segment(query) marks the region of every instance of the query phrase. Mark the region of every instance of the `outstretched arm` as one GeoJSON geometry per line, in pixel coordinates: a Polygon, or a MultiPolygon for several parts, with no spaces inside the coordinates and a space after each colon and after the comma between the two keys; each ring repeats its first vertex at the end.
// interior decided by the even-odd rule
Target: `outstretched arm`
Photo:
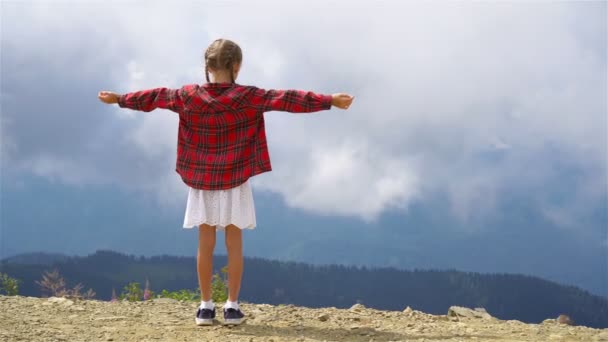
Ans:
{"type": "Polygon", "coordinates": [[[184,102],[181,93],[181,89],[172,89],[161,87],[122,94],[122,95],[107,91],[100,91],[98,97],[102,102],[110,104],[116,103],[122,108],[127,108],[147,112],[151,111],[158,108],[168,109],[178,113],[183,110],[184,102]]]}
{"type": "Polygon", "coordinates": [[[324,110],[331,109],[332,105],[346,110],[350,105],[354,97],[344,93],[339,93],[331,95],[325,94],[320,94],[309,91],[291,89],[289,90],[278,90],[272,89],[268,90],[255,88],[253,94],[253,104],[261,107],[263,111],[284,111],[296,113],[306,113],[324,110]]]}

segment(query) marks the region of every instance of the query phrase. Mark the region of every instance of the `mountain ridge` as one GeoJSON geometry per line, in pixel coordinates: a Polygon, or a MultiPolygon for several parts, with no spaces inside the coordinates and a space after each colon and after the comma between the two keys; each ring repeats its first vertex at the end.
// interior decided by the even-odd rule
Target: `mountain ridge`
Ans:
{"type": "MultiPolygon", "coordinates": [[[[240,298],[248,301],[275,304],[286,303],[311,307],[321,307],[332,306],[344,308],[356,303],[383,310],[400,310],[404,305],[433,314],[445,313],[450,306],[483,307],[501,319],[516,319],[529,323],[538,323],[547,317],[554,317],[562,313],[570,315],[578,324],[599,328],[608,327],[608,300],[571,285],[565,285],[533,276],[501,273],[489,274],[451,270],[401,270],[393,267],[377,268],[335,265],[313,265],[301,262],[269,260],[255,257],[244,257],[245,263],[240,298]]],[[[110,300],[113,288],[118,294],[129,282],[138,282],[143,285],[146,279],[150,281],[151,289],[157,293],[164,289],[177,292],[182,289],[198,289],[198,281],[196,273],[196,258],[164,255],[148,257],[129,255],[109,250],[98,250],[84,257],[76,256],[41,265],[11,263],[4,259],[0,264],[0,271],[23,281],[19,294],[40,297],[41,293],[35,282],[45,270],[57,268],[66,281],[68,288],[80,283],[86,288],[93,288],[99,299],[110,300]]],[[[214,272],[219,273],[222,266],[227,264],[226,256],[216,255],[214,259],[214,272]]]]}

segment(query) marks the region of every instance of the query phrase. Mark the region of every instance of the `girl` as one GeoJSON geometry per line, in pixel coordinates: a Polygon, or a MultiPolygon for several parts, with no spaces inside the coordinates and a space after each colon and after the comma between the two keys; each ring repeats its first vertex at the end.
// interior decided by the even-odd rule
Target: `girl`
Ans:
{"type": "Polygon", "coordinates": [[[98,97],[102,102],[110,104],[117,103],[120,107],[147,112],[160,108],[169,109],[179,115],[176,171],[189,188],[183,228],[199,227],[197,266],[202,301],[196,312],[195,322],[199,325],[211,325],[215,317],[215,306],[211,299],[212,257],[216,239],[216,229],[225,230],[225,238],[228,255],[228,278],[229,298],[223,307],[224,324],[240,324],[244,319],[244,313],[239,309],[238,298],[243,268],[242,241],[242,229],[255,229],[256,221],[252,191],[249,178],[272,170],[265,136],[264,111],[283,111],[295,113],[307,113],[330,109],[334,106],[343,109],[348,109],[354,97],[344,93],[329,95],[300,90],[269,90],[235,83],[242,63],[242,51],[236,43],[227,39],[216,39],[205,51],[205,72],[207,83],[185,85],[178,89],[157,88],[128,93],[121,95],[106,91],[99,92],[98,97]]]}

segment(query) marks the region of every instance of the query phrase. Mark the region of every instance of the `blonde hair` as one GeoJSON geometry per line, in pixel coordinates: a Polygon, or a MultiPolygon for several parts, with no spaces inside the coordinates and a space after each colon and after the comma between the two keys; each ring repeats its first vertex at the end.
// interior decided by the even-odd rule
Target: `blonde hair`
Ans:
{"type": "Polygon", "coordinates": [[[205,73],[207,82],[210,82],[209,75],[209,69],[213,69],[215,71],[220,71],[227,70],[230,74],[231,82],[235,83],[233,70],[233,66],[242,63],[242,52],[240,47],[234,42],[228,39],[223,39],[219,38],[212,42],[205,52],[204,58],[205,60],[205,73]]]}

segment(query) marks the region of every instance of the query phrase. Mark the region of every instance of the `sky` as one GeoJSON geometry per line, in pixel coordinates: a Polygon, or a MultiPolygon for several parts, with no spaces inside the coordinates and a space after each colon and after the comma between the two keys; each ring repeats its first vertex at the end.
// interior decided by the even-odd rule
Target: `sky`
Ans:
{"type": "Polygon", "coordinates": [[[213,40],[223,37],[237,42],[243,51],[243,62],[237,83],[267,88],[309,90],[324,94],[345,92],[356,96],[350,108],[311,113],[268,112],[264,114],[273,171],[251,178],[259,227],[244,236],[245,255],[314,262],[389,265],[397,267],[444,268],[490,272],[521,272],[576,285],[608,296],[607,5],[604,1],[541,2],[527,1],[478,2],[322,1],[292,2],[264,1],[177,1],[171,7],[160,1],[1,1],[0,258],[23,252],[42,250],[84,255],[102,247],[134,253],[196,255],[191,235],[197,232],[182,228],[187,188],[175,171],[178,114],[160,109],[146,113],[104,104],[96,97],[101,89],[122,93],[145,89],[205,82],[203,52],[213,40]]]}

